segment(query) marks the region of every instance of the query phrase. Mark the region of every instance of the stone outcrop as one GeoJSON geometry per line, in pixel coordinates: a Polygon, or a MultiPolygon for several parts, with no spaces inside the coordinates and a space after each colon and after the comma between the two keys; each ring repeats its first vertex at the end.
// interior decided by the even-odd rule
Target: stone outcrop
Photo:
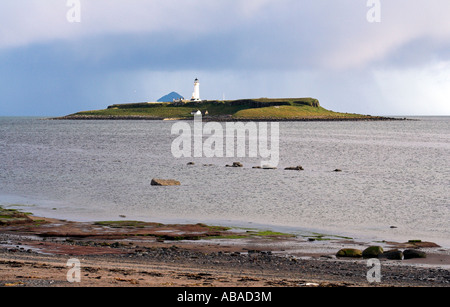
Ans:
{"type": "Polygon", "coordinates": [[[276,170],[277,168],[278,167],[266,166],[262,166],[264,167],[258,166],[254,166],[253,169],[257,169],[272,170],[276,170]]]}
{"type": "Polygon", "coordinates": [[[300,171],[305,169],[301,166],[295,166],[293,167],[289,167],[285,168],[285,170],[289,170],[300,171]]]}
{"type": "Polygon", "coordinates": [[[243,167],[243,164],[239,162],[235,162],[231,165],[226,165],[226,167],[236,167],[234,168],[240,167],[238,168],[243,167]]]}
{"type": "Polygon", "coordinates": [[[33,220],[26,214],[13,209],[4,209],[4,208],[0,206],[0,226],[18,225],[23,224],[29,224],[33,223],[33,220]]]}
{"type": "Polygon", "coordinates": [[[170,179],[169,180],[163,179],[152,179],[151,184],[153,186],[178,186],[182,184],[178,181],[170,179]]]}

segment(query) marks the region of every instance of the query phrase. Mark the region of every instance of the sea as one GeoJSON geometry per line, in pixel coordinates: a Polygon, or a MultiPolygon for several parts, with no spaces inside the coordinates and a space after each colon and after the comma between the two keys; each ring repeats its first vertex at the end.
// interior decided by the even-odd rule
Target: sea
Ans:
{"type": "Polygon", "coordinates": [[[432,241],[444,247],[450,247],[450,117],[410,117],[406,120],[383,121],[321,122],[279,122],[279,163],[277,169],[254,169],[260,162],[260,158],[241,157],[237,158],[174,157],[171,146],[176,138],[172,133],[173,121],[119,120],[54,120],[32,117],[0,117],[0,205],[47,217],[78,221],[132,220],[166,223],[200,223],[287,232],[297,234],[317,234],[371,241],[404,241],[413,240],[432,241]],[[174,179],[181,182],[181,186],[159,187],[150,185],[153,178],[174,179]],[[283,168],[300,165],[304,171],[287,171],[283,168]],[[236,169],[224,166],[239,161],[244,167],[236,169]]]}

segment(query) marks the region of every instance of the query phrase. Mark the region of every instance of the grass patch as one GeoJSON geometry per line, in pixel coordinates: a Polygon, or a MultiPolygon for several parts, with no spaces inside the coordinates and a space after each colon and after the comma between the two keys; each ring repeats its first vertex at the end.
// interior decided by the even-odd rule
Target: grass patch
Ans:
{"type": "MultiPolygon", "coordinates": [[[[234,228],[236,230],[242,230],[246,232],[240,232],[223,234],[219,236],[212,236],[207,238],[210,239],[242,239],[254,237],[257,237],[276,238],[282,237],[287,238],[294,237],[297,235],[285,233],[272,231],[268,230],[261,230],[246,228],[234,228]]],[[[232,228],[226,228],[222,230],[229,230],[234,229],[232,228]]]]}
{"type": "Polygon", "coordinates": [[[315,107],[307,105],[303,105],[299,106],[295,105],[290,105],[288,106],[274,106],[262,108],[254,109],[248,109],[240,111],[234,114],[234,118],[259,119],[269,118],[282,119],[291,119],[314,118],[318,119],[339,118],[359,118],[363,115],[339,113],[328,110],[321,107],[315,107]]]}
{"type": "Polygon", "coordinates": [[[311,98],[288,98],[282,99],[261,98],[257,99],[247,99],[220,101],[211,101],[180,103],[147,103],[115,104],[103,110],[86,111],[75,113],[67,117],[76,116],[99,117],[145,117],[157,119],[170,118],[188,119],[193,118],[192,111],[200,110],[203,114],[207,111],[211,117],[231,116],[235,119],[328,119],[351,118],[363,118],[368,117],[363,115],[333,112],[322,107],[317,99],[311,98]]]}
{"type": "Polygon", "coordinates": [[[144,116],[158,118],[169,118],[178,117],[182,118],[191,116],[190,113],[192,112],[191,108],[171,107],[162,106],[155,108],[143,108],[121,109],[110,109],[89,111],[79,112],[73,115],[90,116],[113,116],[117,117],[128,116],[144,116]]]}
{"type": "Polygon", "coordinates": [[[303,238],[310,238],[319,241],[329,241],[333,240],[340,239],[352,240],[354,238],[342,236],[336,235],[331,235],[319,233],[313,233],[310,235],[302,235],[303,238]]]}
{"type": "Polygon", "coordinates": [[[266,237],[295,237],[295,235],[291,234],[284,233],[271,231],[267,230],[262,230],[260,231],[248,231],[248,232],[251,236],[266,237]]]}
{"type": "Polygon", "coordinates": [[[315,234],[317,235],[308,236],[304,236],[307,237],[309,239],[313,239],[317,241],[329,241],[333,239],[327,237],[326,235],[320,234],[315,234]]]}
{"type": "Polygon", "coordinates": [[[0,217],[3,218],[11,218],[15,216],[22,215],[30,215],[30,213],[25,213],[18,211],[20,210],[14,209],[7,209],[1,206],[0,207],[0,217]]]}
{"type": "Polygon", "coordinates": [[[12,209],[5,209],[4,207],[0,206],[0,226],[5,226],[19,224],[30,224],[34,223],[32,219],[28,216],[32,214],[30,213],[25,213],[18,211],[20,210],[12,209]]]}
{"type": "Polygon", "coordinates": [[[212,226],[201,223],[199,223],[196,225],[203,227],[204,227],[209,230],[212,231],[227,231],[232,229],[230,227],[216,226],[212,226]]]}

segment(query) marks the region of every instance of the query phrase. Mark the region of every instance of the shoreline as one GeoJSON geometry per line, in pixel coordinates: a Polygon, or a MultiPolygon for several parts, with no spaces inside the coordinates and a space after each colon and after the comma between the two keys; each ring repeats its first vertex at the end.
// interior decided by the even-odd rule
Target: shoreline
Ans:
{"type": "Polygon", "coordinates": [[[367,248],[367,243],[342,238],[330,241],[312,240],[283,233],[242,230],[199,224],[192,225],[148,223],[133,221],[113,221],[97,223],[60,220],[31,216],[27,216],[26,221],[0,226],[0,233],[0,286],[59,286],[63,287],[80,286],[139,286],[162,287],[173,286],[190,287],[233,287],[237,286],[260,287],[345,286],[351,287],[384,286],[402,287],[407,286],[450,286],[450,252],[428,242],[412,243],[384,242],[385,250],[413,248],[427,252],[427,259],[382,260],[382,283],[370,284],[367,280],[367,259],[335,257],[340,248],[367,248]],[[82,283],[75,285],[67,282],[65,263],[69,258],[79,258],[82,266],[82,283]]]}
{"type": "Polygon", "coordinates": [[[398,120],[397,118],[344,112],[337,112],[323,108],[318,99],[307,97],[305,98],[268,98],[224,100],[176,101],[163,103],[155,102],[126,103],[109,105],[106,109],[85,111],[69,114],[54,119],[95,120],[103,120],[107,119],[116,120],[186,120],[193,119],[193,115],[201,113],[205,121],[227,122],[238,121],[272,121],[276,122],[291,121],[358,121],[398,120]]]}
{"type": "MultiPolygon", "coordinates": [[[[303,118],[234,118],[230,116],[210,117],[206,116],[201,119],[206,122],[210,121],[219,122],[336,122],[375,121],[397,121],[412,120],[414,119],[390,117],[375,116],[365,117],[343,117],[319,118],[320,117],[303,118]]],[[[73,115],[68,116],[47,118],[49,120],[137,120],[160,121],[186,121],[193,120],[193,118],[170,118],[160,117],[138,116],[107,116],[73,115]]]]}
{"type": "MultiPolygon", "coordinates": [[[[361,229],[345,229],[336,226],[331,228],[319,228],[310,226],[278,224],[239,220],[204,219],[206,218],[191,219],[171,217],[161,218],[151,218],[143,219],[138,215],[124,215],[119,212],[115,212],[115,214],[99,215],[95,217],[84,215],[81,216],[73,213],[62,213],[56,210],[38,209],[25,205],[16,205],[19,203],[28,203],[33,202],[29,199],[14,199],[3,204],[4,209],[18,210],[34,216],[45,216],[45,219],[59,221],[69,221],[73,223],[86,224],[91,224],[100,221],[110,221],[125,222],[129,220],[152,224],[171,225],[187,225],[204,224],[231,229],[233,231],[267,231],[300,237],[306,240],[314,239],[326,242],[333,242],[339,240],[350,240],[356,242],[365,242],[365,244],[378,244],[383,245],[387,242],[405,242],[409,240],[421,240],[425,242],[433,242],[441,248],[450,251],[450,245],[449,241],[439,237],[422,234],[409,235],[405,233],[399,234],[394,232],[401,226],[387,226],[375,232],[365,232],[361,229]]],[[[2,205],[0,205],[0,210],[2,209],[2,205]]]]}

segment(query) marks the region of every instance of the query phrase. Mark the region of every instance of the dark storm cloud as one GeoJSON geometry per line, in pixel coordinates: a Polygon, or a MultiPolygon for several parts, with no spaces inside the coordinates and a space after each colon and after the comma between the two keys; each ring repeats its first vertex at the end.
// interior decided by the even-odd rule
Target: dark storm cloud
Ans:
{"type": "Polygon", "coordinates": [[[441,112],[447,112],[444,102],[447,84],[444,78],[433,75],[437,68],[441,70],[440,76],[448,72],[450,23],[446,15],[450,7],[450,2],[442,0],[420,1],[382,0],[381,23],[368,23],[366,16],[369,9],[366,0],[309,1],[305,0],[220,0],[216,1],[196,0],[189,1],[113,0],[81,1],[83,14],[80,24],[68,23],[65,17],[68,8],[60,1],[26,0],[26,9],[16,1],[7,0],[0,4],[0,15],[4,25],[0,33],[0,91],[2,95],[0,114],[26,114],[37,101],[42,106],[39,113],[64,114],[81,109],[102,108],[111,101],[115,102],[152,99],[183,86],[190,92],[192,78],[205,76],[203,93],[216,96],[227,90],[235,98],[242,96],[277,96],[300,95],[314,96],[346,111],[372,110],[379,113],[379,101],[399,97],[396,101],[389,101],[401,110],[405,100],[397,88],[405,89],[415,74],[422,74],[442,105],[441,112]],[[386,87],[386,83],[396,83],[397,87],[386,87]]]}

